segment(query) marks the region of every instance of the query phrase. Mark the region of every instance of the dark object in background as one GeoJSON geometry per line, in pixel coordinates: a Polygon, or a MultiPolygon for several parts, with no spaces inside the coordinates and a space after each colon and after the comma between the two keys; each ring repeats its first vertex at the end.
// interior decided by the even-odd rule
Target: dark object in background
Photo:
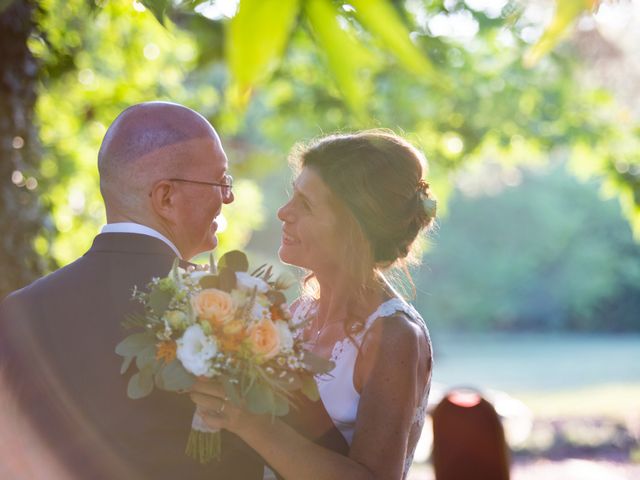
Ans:
{"type": "Polygon", "coordinates": [[[477,391],[468,389],[456,389],[447,393],[432,412],[433,426],[433,448],[432,457],[436,480],[509,480],[509,453],[501,421],[493,405],[481,396],[477,391]]]}

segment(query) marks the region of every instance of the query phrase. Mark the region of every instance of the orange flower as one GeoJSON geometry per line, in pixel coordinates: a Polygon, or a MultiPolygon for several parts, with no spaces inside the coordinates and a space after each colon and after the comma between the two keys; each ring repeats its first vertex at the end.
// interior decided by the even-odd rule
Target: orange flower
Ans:
{"type": "Polygon", "coordinates": [[[173,361],[176,357],[177,346],[175,341],[171,340],[161,342],[156,345],[156,359],[160,360],[163,359],[167,364],[173,361]]]}
{"type": "Polygon", "coordinates": [[[226,292],[216,289],[205,289],[199,292],[191,298],[192,307],[199,317],[208,321],[213,326],[219,326],[223,324],[228,320],[232,318],[234,311],[234,304],[231,295],[226,292]]]}
{"type": "Polygon", "coordinates": [[[278,332],[274,323],[268,319],[263,319],[252,327],[249,334],[249,339],[254,353],[260,356],[265,360],[268,360],[278,354],[280,350],[280,340],[278,332]]]}
{"type": "Polygon", "coordinates": [[[221,339],[221,350],[228,352],[238,351],[242,343],[245,338],[244,332],[240,333],[226,336],[221,339]]]}

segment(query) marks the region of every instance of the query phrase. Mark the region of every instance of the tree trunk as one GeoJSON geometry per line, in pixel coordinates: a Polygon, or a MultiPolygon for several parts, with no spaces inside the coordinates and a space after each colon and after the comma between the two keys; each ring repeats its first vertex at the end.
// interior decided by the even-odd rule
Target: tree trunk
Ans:
{"type": "Polygon", "coordinates": [[[39,200],[37,178],[40,153],[37,128],[34,124],[34,109],[36,98],[36,84],[39,66],[26,44],[35,27],[33,17],[34,3],[30,0],[14,0],[0,15],[0,267],[2,271],[0,278],[0,299],[10,292],[27,284],[42,274],[47,269],[47,260],[34,251],[34,239],[43,231],[47,215],[39,200]]]}

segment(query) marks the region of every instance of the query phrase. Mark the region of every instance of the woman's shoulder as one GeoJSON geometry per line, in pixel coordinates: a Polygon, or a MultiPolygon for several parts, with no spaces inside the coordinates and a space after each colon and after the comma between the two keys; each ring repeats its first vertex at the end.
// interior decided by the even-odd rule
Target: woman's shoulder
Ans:
{"type": "Polygon", "coordinates": [[[398,348],[413,347],[419,349],[426,348],[430,350],[430,341],[427,328],[421,316],[414,307],[401,298],[394,297],[382,303],[367,320],[363,334],[363,341],[385,344],[386,348],[398,348]]]}

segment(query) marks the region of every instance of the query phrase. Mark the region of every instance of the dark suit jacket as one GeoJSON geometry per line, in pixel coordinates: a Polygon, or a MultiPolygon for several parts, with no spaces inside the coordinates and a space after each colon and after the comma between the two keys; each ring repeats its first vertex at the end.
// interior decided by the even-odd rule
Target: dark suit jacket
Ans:
{"type": "Polygon", "coordinates": [[[132,286],[145,287],[153,276],[166,276],[176,256],[166,244],[152,237],[134,234],[109,233],[97,235],[89,252],[75,262],[10,295],[0,306],[0,361],[5,377],[28,418],[44,442],[71,473],[73,479],[186,479],[191,480],[262,479],[263,461],[237,437],[223,431],[223,460],[203,466],[184,454],[194,408],[188,396],[158,390],[142,400],[130,400],[126,394],[129,375],[120,375],[121,358],[114,353],[115,345],[128,334],[120,325],[127,313],[142,307],[131,299],[132,286]]]}

